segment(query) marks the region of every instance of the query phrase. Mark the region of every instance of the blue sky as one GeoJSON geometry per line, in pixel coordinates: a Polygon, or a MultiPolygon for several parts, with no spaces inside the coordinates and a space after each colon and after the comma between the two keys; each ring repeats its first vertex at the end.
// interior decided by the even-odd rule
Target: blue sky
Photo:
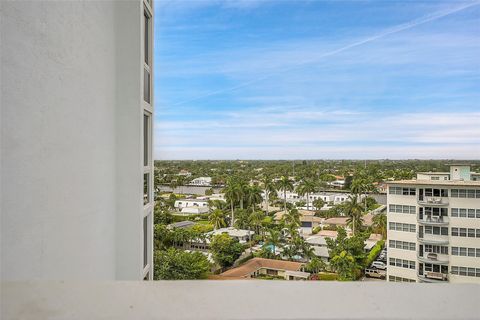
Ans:
{"type": "Polygon", "coordinates": [[[285,1],[230,0],[225,1],[195,0],[156,1],[155,40],[155,159],[389,159],[432,158],[480,159],[480,1],[360,1],[285,1]]]}

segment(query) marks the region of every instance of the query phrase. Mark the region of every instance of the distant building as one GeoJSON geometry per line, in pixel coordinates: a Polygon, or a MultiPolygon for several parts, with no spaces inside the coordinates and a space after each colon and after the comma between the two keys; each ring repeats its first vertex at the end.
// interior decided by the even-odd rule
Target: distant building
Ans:
{"type": "Polygon", "coordinates": [[[198,186],[211,186],[212,180],[212,178],[210,177],[200,177],[193,179],[189,184],[189,185],[198,186]]]}
{"type": "Polygon", "coordinates": [[[215,193],[210,196],[208,196],[209,200],[214,201],[216,200],[220,201],[224,201],[224,202],[226,201],[225,194],[221,193],[215,193]]]}
{"type": "Polygon", "coordinates": [[[190,215],[205,214],[209,212],[209,207],[207,206],[192,206],[188,207],[185,207],[180,210],[180,213],[186,215],[190,215]]]}
{"type": "Polygon", "coordinates": [[[388,214],[388,259],[389,265],[387,273],[388,281],[396,281],[453,283],[470,282],[480,283],[480,181],[476,180],[479,174],[472,174],[468,165],[450,165],[450,172],[418,172],[416,180],[389,181],[387,198],[388,214]]]}
{"type": "MultiPolygon", "coordinates": [[[[336,239],[338,232],[334,231],[325,230],[316,235],[311,236],[306,238],[306,242],[311,245],[314,250],[314,254],[318,257],[322,258],[324,260],[329,260],[329,253],[326,238],[336,239]]],[[[371,234],[369,238],[365,240],[364,245],[365,243],[364,250],[368,252],[376,245],[378,241],[382,240],[381,235],[377,234],[371,234]]]]}
{"type": "Polygon", "coordinates": [[[179,199],[181,200],[176,200],[174,204],[174,207],[180,210],[183,208],[190,207],[207,207],[208,209],[208,202],[207,200],[199,199],[179,199]]]}
{"type": "Polygon", "coordinates": [[[334,188],[343,188],[345,185],[345,180],[343,179],[340,180],[338,179],[331,182],[328,182],[328,186],[329,185],[334,188]]]}
{"type": "Polygon", "coordinates": [[[207,235],[211,237],[217,235],[223,234],[227,234],[231,237],[236,239],[241,243],[246,243],[255,233],[254,231],[241,229],[237,229],[232,227],[227,227],[229,228],[221,228],[207,233],[207,235]]]}
{"type": "Polygon", "coordinates": [[[188,171],[186,170],[182,170],[176,175],[181,176],[190,177],[192,174],[188,171]]]}

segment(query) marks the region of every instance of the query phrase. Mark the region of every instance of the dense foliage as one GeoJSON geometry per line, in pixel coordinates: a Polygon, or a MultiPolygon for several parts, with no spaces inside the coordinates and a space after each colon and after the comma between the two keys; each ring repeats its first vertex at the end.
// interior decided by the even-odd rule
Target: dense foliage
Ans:
{"type": "Polygon", "coordinates": [[[212,240],[210,246],[214,261],[219,264],[223,268],[231,266],[240,256],[244,249],[242,245],[238,241],[231,237],[226,234],[222,234],[220,235],[216,235],[212,240]]]}
{"type": "Polygon", "coordinates": [[[155,254],[154,269],[154,276],[156,280],[182,280],[205,279],[207,276],[211,266],[206,256],[199,252],[187,252],[182,250],[178,250],[170,247],[168,250],[157,251],[155,254]]]}

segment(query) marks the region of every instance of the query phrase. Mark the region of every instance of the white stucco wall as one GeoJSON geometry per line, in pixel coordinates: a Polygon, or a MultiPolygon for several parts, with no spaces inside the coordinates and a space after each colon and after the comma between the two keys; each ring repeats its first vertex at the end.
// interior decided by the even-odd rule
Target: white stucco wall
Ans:
{"type": "MultiPolygon", "coordinates": [[[[132,106],[140,116],[140,1],[119,3],[108,1],[81,2],[77,1],[48,2],[33,1],[29,2],[1,2],[1,40],[2,46],[1,69],[1,133],[2,153],[1,176],[2,197],[1,252],[1,279],[116,279],[118,274],[117,235],[119,192],[124,197],[121,204],[130,204],[127,209],[141,210],[140,149],[141,118],[131,118],[120,123],[119,118],[132,115],[117,112],[119,107],[119,90],[123,92],[124,103],[135,102],[132,106]],[[119,58],[131,59],[135,54],[137,59],[134,64],[138,73],[130,83],[117,80],[127,72],[119,69],[119,58]],[[122,144],[118,140],[118,125],[123,125],[129,133],[134,131],[135,142],[122,144]],[[140,152],[126,160],[118,158],[121,150],[131,149],[135,145],[140,152]],[[118,49],[136,45],[135,52],[119,57],[118,49]],[[117,169],[135,165],[126,178],[117,169]],[[131,33],[119,34],[118,26],[120,21],[131,33]],[[133,86],[134,90],[118,87],[126,84],[133,86]],[[123,14],[130,9],[137,9],[133,14],[123,14]],[[129,92],[135,92],[136,96],[126,99],[129,92]],[[130,179],[128,184],[122,185],[122,179],[130,179]],[[137,21],[128,21],[135,13],[137,21]],[[138,195],[134,192],[138,185],[138,195]]],[[[141,258],[141,218],[138,218],[138,230],[122,236],[132,239],[136,249],[126,248],[127,253],[137,250],[141,258]]],[[[132,274],[124,274],[124,278],[132,278],[132,274]]]]}

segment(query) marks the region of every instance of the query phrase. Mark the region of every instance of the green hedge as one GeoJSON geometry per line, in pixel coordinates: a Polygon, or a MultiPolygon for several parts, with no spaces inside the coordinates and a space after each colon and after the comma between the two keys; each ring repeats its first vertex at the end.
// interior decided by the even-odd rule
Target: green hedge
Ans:
{"type": "Polygon", "coordinates": [[[173,222],[177,222],[189,220],[190,221],[195,221],[195,218],[200,218],[200,220],[204,220],[208,219],[208,213],[203,214],[187,215],[182,215],[175,212],[172,212],[173,220],[173,222]]]}
{"type": "Polygon", "coordinates": [[[329,281],[334,281],[338,280],[338,274],[336,273],[318,273],[318,280],[329,281]]]}
{"type": "Polygon", "coordinates": [[[366,258],[365,263],[365,267],[368,267],[377,257],[380,253],[384,245],[385,240],[382,240],[378,242],[377,243],[371,250],[366,258]]]}

